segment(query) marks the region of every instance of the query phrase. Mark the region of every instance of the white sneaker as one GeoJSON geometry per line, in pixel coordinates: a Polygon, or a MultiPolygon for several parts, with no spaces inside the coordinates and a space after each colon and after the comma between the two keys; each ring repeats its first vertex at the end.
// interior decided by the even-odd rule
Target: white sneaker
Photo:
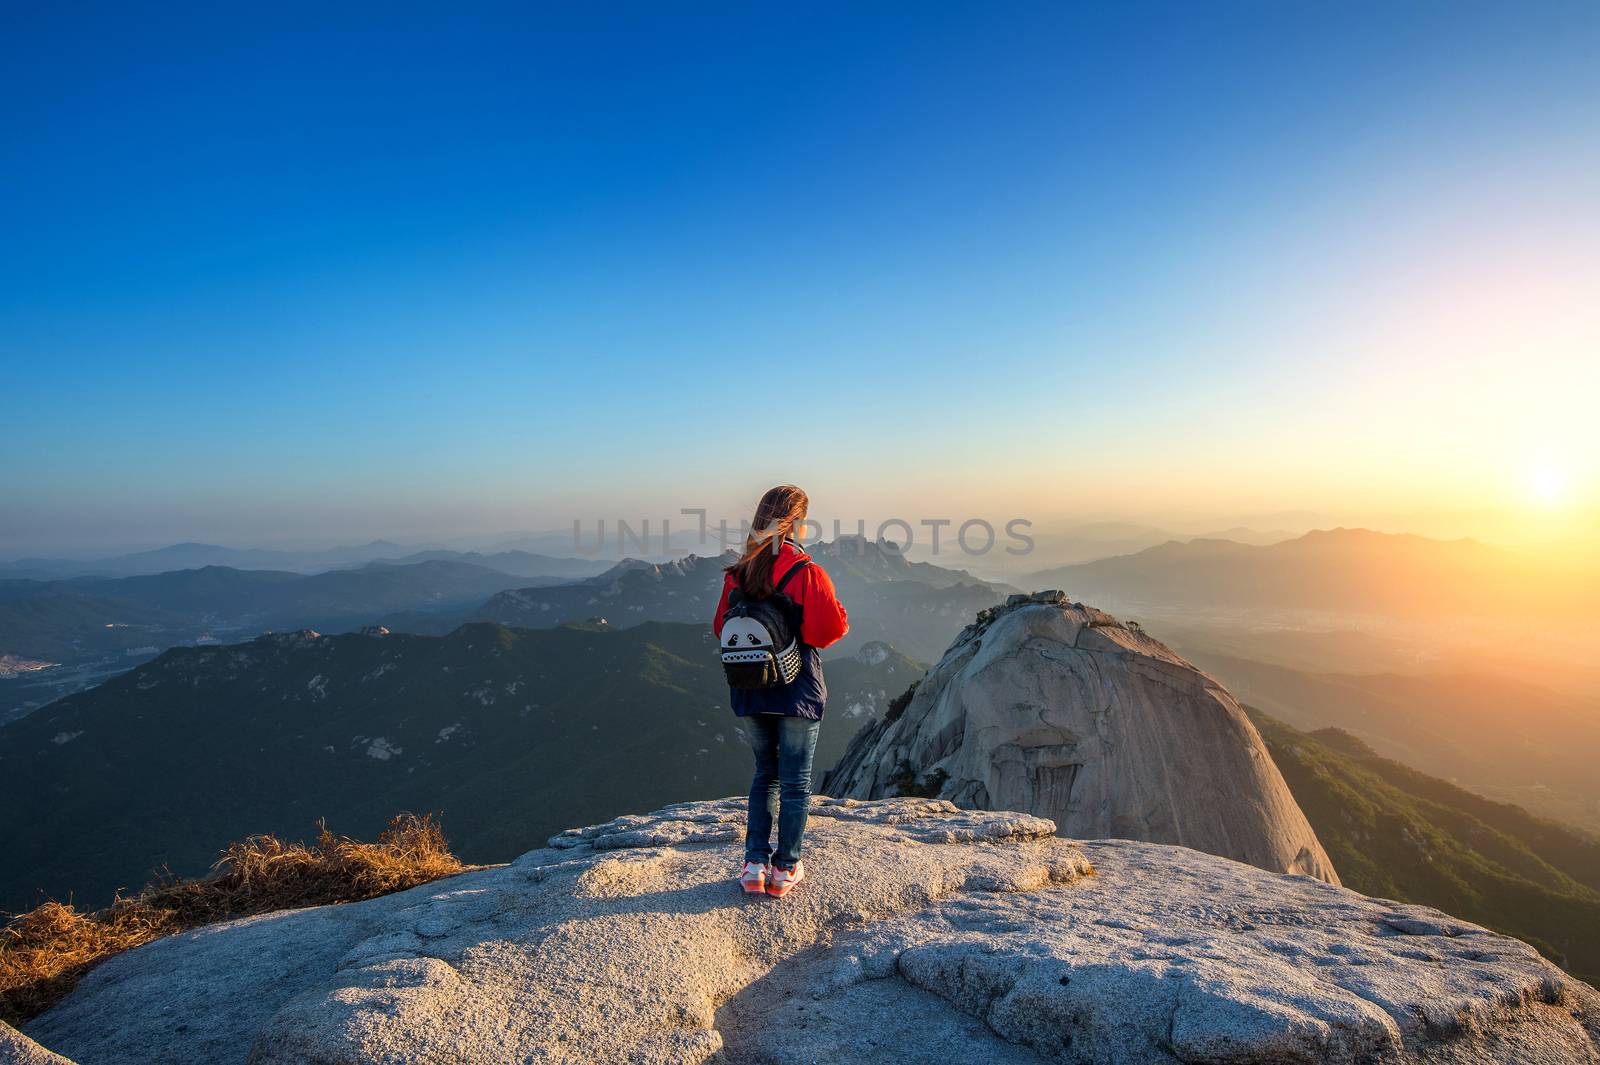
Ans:
{"type": "Polygon", "coordinates": [[[768,873],[768,866],[762,863],[745,862],[739,881],[745,893],[760,894],[766,890],[766,880],[768,873]]]}
{"type": "Polygon", "coordinates": [[[781,898],[789,892],[793,887],[804,879],[805,873],[801,862],[797,861],[794,867],[791,871],[775,865],[771,868],[765,891],[770,895],[781,898]]]}

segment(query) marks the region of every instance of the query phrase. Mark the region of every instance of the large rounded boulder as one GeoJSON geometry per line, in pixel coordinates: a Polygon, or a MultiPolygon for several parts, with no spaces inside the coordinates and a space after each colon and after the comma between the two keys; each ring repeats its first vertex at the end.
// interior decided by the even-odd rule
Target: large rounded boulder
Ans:
{"type": "Polygon", "coordinates": [[[1219,683],[1140,629],[1053,591],[1013,596],[968,626],[918,685],[908,705],[864,727],[822,786],[827,794],[864,800],[904,794],[944,798],[966,808],[1025,811],[1055,821],[1064,836],[1087,839],[1122,838],[1181,845],[1274,871],[1304,874],[1338,884],[1336,872],[1242,707],[1219,683]]]}

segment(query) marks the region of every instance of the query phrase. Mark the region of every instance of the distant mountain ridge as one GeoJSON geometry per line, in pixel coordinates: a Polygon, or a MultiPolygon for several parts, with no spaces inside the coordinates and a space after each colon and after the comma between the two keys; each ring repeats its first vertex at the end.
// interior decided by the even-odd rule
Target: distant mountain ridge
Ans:
{"type": "Polygon", "coordinates": [[[1310,532],[1297,538],[1266,546],[1207,539],[1172,541],[1131,554],[1040,571],[1027,578],[1035,586],[1051,586],[1118,604],[1162,604],[1211,608],[1249,608],[1355,612],[1425,618],[1494,614],[1508,610],[1578,611],[1591,601],[1593,578],[1549,572],[1538,562],[1469,539],[1445,541],[1412,535],[1339,528],[1310,532]]]}
{"type": "Polygon", "coordinates": [[[624,537],[615,522],[607,522],[603,539],[595,526],[538,533],[511,533],[457,542],[457,549],[441,543],[403,543],[379,538],[366,543],[307,548],[244,548],[190,541],[150,549],[91,558],[23,557],[0,561],[0,577],[60,579],[78,576],[130,576],[215,565],[244,569],[273,569],[309,573],[382,561],[419,561],[431,557],[471,562],[502,555],[501,563],[523,555],[588,564],[588,576],[625,556],[628,548],[657,560],[705,549],[708,539],[695,532],[679,529],[664,543],[659,525],[653,526],[644,547],[639,546],[647,524],[635,523],[624,537]],[[463,542],[475,543],[474,547],[460,547],[463,542]]]}
{"type": "Polygon", "coordinates": [[[365,544],[306,550],[242,548],[191,542],[94,560],[26,558],[0,563],[0,578],[28,578],[38,580],[59,580],[77,577],[115,577],[151,575],[179,570],[219,566],[243,570],[277,570],[306,575],[382,562],[404,565],[429,560],[458,561],[516,574],[557,577],[582,577],[601,572],[615,560],[598,553],[595,557],[574,557],[572,543],[564,545],[568,553],[531,552],[510,547],[488,552],[453,550],[437,546],[407,545],[385,540],[375,540],[365,544]]]}
{"type": "Polygon", "coordinates": [[[525,578],[461,561],[432,560],[403,565],[380,563],[310,575],[268,570],[245,570],[213,565],[141,576],[113,578],[79,578],[63,581],[6,581],[0,589],[0,650],[13,653],[70,654],[79,632],[43,624],[43,605],[57,598],[77,603],[92,619],[83,623],[102,627],[129,624],[129,611],[144,612],[142,622],[175,627],[216,627],[223,631],[242,623],[265,628],[289,626],[336,629],[369,623],[386,611],[424,606],[455,606],[478,601],[525,578]]]}
{"type": "Polygon", "coordinates": [[[860,536],[842,536],[836,540],[808,545],[807,551],[827,568],[836,581],[842,576],[883,581],[896,580],[917,581],[938,589],[967,584],[981,584],[991,586],[1007,595],[1016,591],[1005,584],[979,579],[968,571],[932,562],[909,560],[894,542],[886,540],[873,541],[860,536]]]}
{"type": "Polygon", "coordinates": [[[171,646],[223,640],[279,628],[343,631],[358,628],[398,611],[425,618],[443,611],[463,612],[500,591],[538,581],[560,583],[561,577],[537,578],[447,559],[436,559],[404,564],[381,562],[311,574],[214,566],[129,577],[82,577],[65,580],[0,580],[0,654],[61,664],[57,667],[0,685],[0,723],[35,706],[85,686],[171,646]]]}
{"type": "Polygon", "coordinates": [[[1197,536],[1157,526],[1128,522],[1102,521],[1065,526],[1036,526],[1028,532],[1035,543],[1030,553],[1036,572],[1135,553],[1168,542],[1185,542],[1195,539],[1226,539],[1249,544],[1270,544],[1293,538],[1293,533],[1280,530],[1259,530],[1238,526],[1216,531],[1207,531],[1197,536]]]}
{"type": "MultiPolygon", "coordinates": [[[[727,557],[690,556],[669,561],[566,559],[514,550],[485,555],[434,550],[306,575],[285,571],[214,566],[127,577],[83,577],[47,581],[0,577],[0,655],[62,665],[0,680],[0,723],[112,675],[170,646],[231,640],[270,629],[310,628],[337,633],[379,622],[396,631],[442,636],[470,619],[541,628],[603,616],[619,626],[651,620],[709,623],[727,557]]],[[[918,659],[936,654],[969,615],[1003,597],[1008,589],[956,570],[904,559],[892,545],[857,543],[818,545],[818,559],[833,573],[855,621],[853,633],[833,654],[847,653],[873,641],[889,641],[918,659]]]]}
{"type": "MultiPolygon", "coordinates": [[[[886,640],[919,660],[935,658],[971,615],[1011,594],[1009,586],[980,580],[963,571],[907,560],[891,542],[844,538],[837,542],[809,545],[807,549],[829,574],[851,618],[851,632],[839,649],[849,650],[875,640],[886,640]]],[[[512,625],[542,627],[600,616],[619,626],[650,620],[684,621],[709,625],[720,591],[724,568],[735,556],[731,552],[716,556],[693,555],[661,564],[626,559],[599,576],[557,587],[523,588],[499,593],[470,615],[470,619],[512,625]]]]}
{"type": "Polygon", "coordinates": [[[275,569],[306,573],[397,557],[419,549],[384,540],[375,540],[368,543],[316,550],[294,550],[226,547],[221,545],[190,542],[93,560],[26,558],[0,564],[0,575],[26,575],[41,579],[62,579],[78,576],[135,576],[212,566],[225,566],[238,569],[275,569]]]}
{"type": "Polygon", "coordinates": [[[406,565],[429,561],[450,561],[475,565],[514,575],[545,578],[576,579],[598,575],[610,568],[611,562],[604,560],[553,556],[514,549],[485,554],[480,552],[432,549],[381,561],[391,565],[406,565]]]}

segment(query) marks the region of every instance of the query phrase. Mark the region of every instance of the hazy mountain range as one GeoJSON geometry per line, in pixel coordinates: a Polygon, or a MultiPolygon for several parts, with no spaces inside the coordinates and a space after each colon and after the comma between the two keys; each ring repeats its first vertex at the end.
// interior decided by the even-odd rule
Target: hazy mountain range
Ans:
{"type": "Polygon", "coordinates": [[[1060,587],[1073,595],[1117,605],[1160,604],[1197,607],[1327,611],[1437,619],[1533,610],[1574,614],[1587,611],[1599,586],[1596,572],[1576,573],[1547,570],[1539,561],[1469,540],[1444,541],[1356,529],[1315,531],[1291,540],[1264,546],[1224,540],[1172,541],[1128,555],[1037,571],[1026,578],[1031,587],[1060,587]]]}
{"type": "Polygon", "coordinates": [[[381,561],[404,563],[428,560],[462,561],[529,575],[581,577],[595,574],[631,552],[657,561],[703,547],[697,533],[674,532],[664,556],[658,527],[649,541],[618,537],[615,525],[608,523],[604,539],[597,539],[594,526],[584,529],[581,545],[570,531],[544,533],[506,534],[468,551],[437,544],[406,544],[380,539],[361,544],[305,549],[238,548],[189,541],[154,549],[91,559],[29,557],[0,563],[0,576],[49,580],[85,576],[137,576],[210,566],[224,566],[237,569],[267,569],[309,574],[381,561]]]}
{"type": "MultiPolygon", "coordinates": [[[[224,843],[256,831],[305,838],[323,817],[339,832],[370,836],[398,810],[439,811],[461,856],[483,862],[513,856],[563,828],[691,797],[736,793],[748,788],[751,755],[727,704],[727,690],[708,625],[647,623],[630,628],[571,626],[536,631],[473,623],[446,636],[278,634],[231,646],[173,649],[144,665],[0,729],[0,854],[0,909],[28,908],[37,890],[99,906],[119,887],[137,888],[159,864],[185,875],[202,872],[224,843]]],[[[883,644],[826,664],[831,703],[816,754],[819,766],[835,760],[859,722],[879,712],[925,668],[883,644]]]]}
{"type": "MultiPolygon", "coordinates": [[[[837,542],[814,545],[808,549],[827,571],[850,615],[851,632],[839,646],[844,651],[874,640],[888,641],[923,660],[935,659],[977,611],[998,602],[1017,589],[978,579],[965,572],[907,560],[893,543],[845,537],[837,542]]],[[[522,588],[498,594],[470,615],[470,619],[519,626],[542,627],[599,616],[618,626],[648,621],[709,621],[720,593],[724,568],[734,557],[731,553],[716,557],[691,556],[658,565],[628,559],[600,576],[559,586],[522,588]]],[[[394,625],[414,627],[414,619],[395,618],[394,625]]],[[[455,619],[434,619],[435,627],[455,619]]]]}
{"type": "Polygon", "coordinates": [[[570,537],[567,554],[542,554],[507,545],[490,552],[452,550],[436,546],[405,545],[377,539],[365,544],[314,550],[241,549],[202,543],[182,543],[151,550],[87,561],[40,558],[26,558],[0,564],[0,577],[57,580],[78,577],[137,576],[216,566],[245,570],[275,570],[307,575],[378,562],[406,564],[424,561],[456,561],[528,576],[583,577],[603,571],[611,562],[602,552],[592,559],[571,557],[570,537]]]}
{"type": "MultiPolygon", "coordinates": [[[[32,557],[0,562],[0,576],[50,580],[82,576],[135,576],[208,566],[286,571],[307,574],[383,561],[403,563],[433,559],[467,562],[527,575],[580,577],[592,575],[629,556],[659,562],[691,554],[719,554],[721,530],[711,527],[704,538],[686,517],[663,539],[660,521],[648,523],[635,520],[622,529],[616,521],[582,523],[575,538],[573,529],[510,532],[443,543],[402,543],[387,539],[317,548],[241,548],[187,541],[158,548],[87,559],[32,557]]],[[[1034,565],[1062,565],[1135,552],[1154,545],[1190,537],[1157,526],[1118,522],[1100,522],[1035,533],[1034,565]]],[[[1234,528],[1204,534],[1203,538],[1228,539],[1244,543],[1271,543],[1290,538],[1290,532],[1234,528]]],[[[952,548],[934,557],[920,544],[907,556],[950,566],[965,557],[952,548]]]]}
{"type": "Polygon", "coordinates": [[[604,573],[612,564],[609,560],[563,557],[533,553],[517,549],[504,550],[491,553],[453,551],[442,549],[434,549],[417,552],[386,561],[392,565],[407,565],[430,561],[445,561],[474,565],[518,576],[540,578],[579,579],[604,573]]]}
{"type": "MultiPolygon", "coordinates": [[[[1106,521],[1073,525],[1064,528],[1036,527],[1028,529],[1035,546],[1026,560],[1035,571],[1042,566],[1057,567],[1135,553],[1168,542],[1184,542],[1195,539],[1223,539],[1246,544],[1265,545],[1290,539],[1296,534],[1280,529],[1260,530],[1241,526],[1205,531],[1197,536],[1150,524],[1106,521]]],[[[913,557],[925,557],[912,550],[913,557]]]]}
{"type": "Polygon", "coordinates": [[[171,635],[196,630],[227,632],[244,628],[307,627],[336,629],[370,623],[384,612],[405,609],[438,609],[475,603],[520,580],[519,576],[472,564],[438,560],[405,565],[381,563],[311,575],[269,570],[243,570],[217,565],[127,578],[78,578],[64,581],[0,580],[0,648],[18,655],[63,659],[135,643],[166,645],[180,640],[171,635]]]}
{"type": "MultiPolygon", "coordinates": [[[[0,578],[0,655],[15,663],[56,665],[0,678],[0,722],[95,683],[172,646],[234,640],[269,630],[310,628],[327,632],[349,631],[380,621],[395,630],[442,636],[470,619],[544,628],[603,615],[618,627],[650,620],[709,622],[726,560],[690,556],[661,564],[631,558],[617,563],[539,555],[512,549],[490,553],[426,552],[311,574],[213,565],[132,577],[82,577],[52,580],[0,578]]],[[[966,573],[904,560],[890,545],[857,543],[815,548],[834,575],[856,622],[853,633],[836,654],[892,637],[918,657],[936,656],[969,616],[1012,590],[980,581],[966,573]]]]}
{"type": "Polygon", "coordinates": [[[385,540],[375,540],[369,543],[315,550],[240,549],[211,544],[186,542],[155,549],[89,560],[46,558],[24,558],[0,564],[0,575],[53,579],[81,576],[134,576],[213,566],[226,566],[239,569],[271,569],[308,573],[397,557],[418,550],[385,540]]]}

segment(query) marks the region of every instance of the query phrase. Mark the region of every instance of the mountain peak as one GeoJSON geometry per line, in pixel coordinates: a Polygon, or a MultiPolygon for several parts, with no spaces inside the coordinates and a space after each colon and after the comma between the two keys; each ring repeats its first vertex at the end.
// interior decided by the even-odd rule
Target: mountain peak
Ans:
{"type": "Polygon", "coordinates": [[[279,632],[267,631],[256,637],[254,642],[261,644],[269,644],[288,648],[301,647],[311,644],[323,638],[321,633],[311,628],[287,632],[279,632]]]}
{"type": "Polygon", "coordinates": [[[862,729],[822,787],[832,793],[866,800],[898,794],[926,794],[980,809],[1019,809],[1056,820],[1071,837],[1130,838],[1183,845],[1276,871],[1295,872],[1338,883],[1337,873],[1241,706],[1218,683],[1140,629],[1054,590],[1014,596],[978,615],[922,681],[902,715],[878,719],[862,729]]]}
{"type": "Polygon", "coordinates": [[[904,553],[898,543],[884,538],[872,539],[863,535],[851,534],[842,534],[832,541],[818,541],[805,547],[806,551],[816,557],[843,557],[860,556],[878,553],[898,558],[904,558],[904,553]]]}
{"type": "Polygon", "coordinates": [[[1313,529],[1288,542],[1308,544],[1396,544],[1464,546],[1486,548],[1482,542],[1470,537],[1443,539],[1406,532],[1387,532],[1361,527],[1347,527],[1339,526],[1327,529],[1313,529]]]}

